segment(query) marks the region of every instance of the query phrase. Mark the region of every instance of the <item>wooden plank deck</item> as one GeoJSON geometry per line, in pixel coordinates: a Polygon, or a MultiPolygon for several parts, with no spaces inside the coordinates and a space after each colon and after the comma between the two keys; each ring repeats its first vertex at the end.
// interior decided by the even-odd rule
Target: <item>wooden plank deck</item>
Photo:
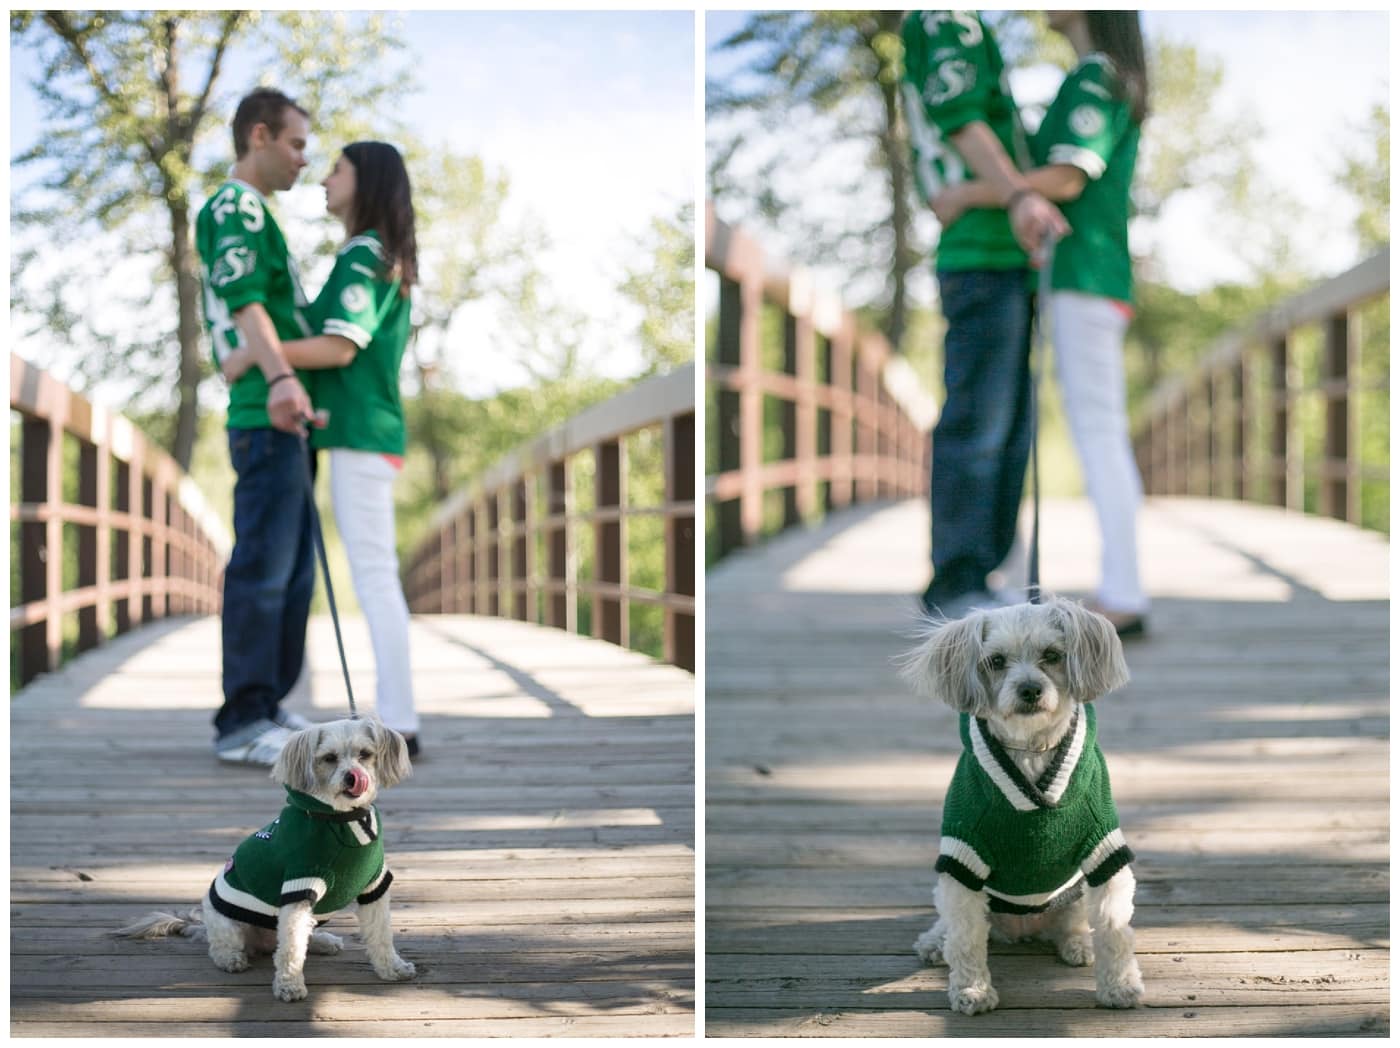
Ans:
{"type": "MultiPolygon", "coordinates": [[[[1073,1036],[1387,1035],[1389,1027],[1388,543],[1342,524],[1252,506],[1193,500],[1152,500],[1140,520],[1145,578],[1154,599],[1150,636],[1127,647],[1133,683],[1099,705],[1099,724],[1125,832],[1138,855],[1137,944],[1147,988],[1145,1006],[1127,1014],[1095,1007],[1092,973],[1059,964],[1048,946],[993,946],[991,967],[1002,1005],[993,1013],[969,1018],[948,1012],[945,968],[922,967],[910,945],[932,920],[931,890],[941,801],[959,749],[954,713],[905,691],[891,665],[915,619],[913,598],[926,581],[927,510],[916,501],[858,510],[726,560],[707,576],[706,1028],[710,1036],[1073,1036]]],[[[1049,503],[1043,516],[1043,579],[1050,589],[1083,596],[1095,581],[1098,534],[1086,502],[1049,503]]]]}
{"type": "MultiPolygon", "coordinates": [[[[420,971],[415,982],[388,985],[373,976],[347,914],[334,917],[330,928],[350,933],[344,954],[308,959],[309,998],[293,1005],[273,1000],[269,957],[238,976],[216,970],[202,945],[179,939],[131,943],[104,934],[152,909],[194,904],[237,841],[277,812],[283,794],[262,769],[219,766],[212,755],[210,719],[219,699],[219,637],[216,619],[180,620],[123,637],[16,695],[11,704],[11,1034],[81,1036],[691,1036],[694,1032],[694,677],[607,644],[525,624],[463,616],[415,617],[411,643],[425,751],[409,780],[382,795],[398,948],[420,971]]],[[[288,706],[322,721],[345,715],[344,692],[329,619],[311,622],[311,691],[288,706]]],[[[363,619],[345,625],[357,699],[363,711],[373,706],[373,662],[363,619]]]]}

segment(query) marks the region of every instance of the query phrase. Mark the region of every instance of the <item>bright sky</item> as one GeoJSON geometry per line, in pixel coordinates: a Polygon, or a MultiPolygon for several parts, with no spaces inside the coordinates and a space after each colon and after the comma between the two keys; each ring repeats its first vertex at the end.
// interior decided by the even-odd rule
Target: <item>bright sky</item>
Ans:
{"type": "MultiPolygon", "coordinates": [[[[414,12],[402,14],[403,30],[422,89],[402,116],[422,138],[482,157],[490,169],[508,173],[515,216],[528,210],[546,230],[556,249],[540,261],[562,300],[592,317],[613,353],[599,365],[610,374],[635,373],[639,360],[632,335],[637,316],[615,292],[633,243],[653,218],[668,215],[694,195],[694,171],[699,159],[695,110],[694,15],[689,11],[669,12],[560,13],[414,12]]],[[[452,332],[454,367],[467,392],[479,395],[526,381],[488,310],[465,310],[452,332]]],[[[38,105],[29,84],[37,65],[28,49],[11,50],[11,151],[14,156],[34,142],[38,105]]],[[[323,214],[323,195],[317,184],[324,173],[306,169],[301,184],[278,201],[280,214],[323,214]]],[[[237,54],[222,82],[233,101],[257,78],[257,55],[237,54]]],[[[37,360],[43,349],[20,349],[37,360]]]]}
{"type": "MultiPolygon", "coordinates": [[[[1330,275],[1358,261],[1357,248],[1349,229],[1354,207],[1337,201],[1334,178],[1343,152],[1364,150],[1367,145],[1359,132],[1373,105],[1389,98],[1389,15],[1385,12],[1238,11],[1234,12],[1144,11],[1144,35],[1188,43],[1222,61],[1225,76],[1218,100],[1224,113],[1252,112],[1265,131],[1254,144],[1255,155],[1276,182],[1304,205],[1297,218],[1299,242],[1310,246],[1317,271],[1330,275]]],[[[1165,279],[1187,291],[1245,276],[1243,268],[1203,194],[1183,193],[1169,204],[1158,232],[1165,279]]],[[[710,12],[706,18],[707,76],[724,75],[729,58],[715,62],[713,46],[744,23],[745,11],[710,12]]],[[[1020,103],[1043,101],[1059,80],[1018,72],[1012,85],[1020,103]]]]}

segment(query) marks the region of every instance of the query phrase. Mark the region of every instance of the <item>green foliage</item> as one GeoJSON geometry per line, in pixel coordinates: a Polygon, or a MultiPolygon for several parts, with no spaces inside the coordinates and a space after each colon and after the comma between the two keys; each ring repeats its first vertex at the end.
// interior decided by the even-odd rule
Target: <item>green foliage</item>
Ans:
{"type": "Polygon", "coordinates": [[[1339,184],[1357,200],[1359,208],[1355,226],[1363,251],[1374,250],[1390,241],[1389,215],[1390,211],[1390,116],[1388,104],[1379,104],[1372,109],[1365,127],[1365,136],[1373,145],[1373,152],[1354,153],[1343,158],[1343,165],[1338,177],[1339,184]]]}
{"type": "Polygon", "coordinates": [[[694,269],[694,205],[686,202],[670,216],[658,217],[652,221],[647,238],[637,245],[637,256],[644,260],[641,266],[629,268],[619,289],[623,296],[635,304],[642,312],[638,335],[645,361],[644,376],[667,371],[694,359],[695,278],[694,269]]]}

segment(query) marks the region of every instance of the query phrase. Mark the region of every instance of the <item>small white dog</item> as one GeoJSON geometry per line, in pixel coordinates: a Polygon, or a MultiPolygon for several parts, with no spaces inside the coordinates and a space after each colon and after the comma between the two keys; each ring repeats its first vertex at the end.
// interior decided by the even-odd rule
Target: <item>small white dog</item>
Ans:
{"type": "Polygon", "coordinates": [[[316,929],[317,919],[356,903],[360,934],[375,972],[384,981],[412,979],[416,967],[395,952],[390,916],[390,873],[385,864],[379,816],[373,802],[380,789],[394,785],[409,775],[411,767],[404,738],[373,719],[352,719],[316,725],[290,737],[271,775],[286,787],[288,802],[276,820],[243,841],[208,890],[203,904],[185,915],[155,913],[113,934],[146,939],[176,934],[208,940],[210,957],[218,968],[232,973],[248,969],[252,954],[275,952],[273,992],[283,1002],[307,997],[304,968],[307,952],[335,954],[343,947],[340,937],[316,929]]]}
{"type": "Polygon", "coordinates": [[[1128,682],[1120,640],[1106,618],[1058,597],[1040,605],[1025,604],[974,612],[959,620],[935,624],[925,642],[905,659],[904,674],[919,691],[940,699],[958,712],[963,750],[945,801],[934,899],[939,918],[914,944],[915,953],[927,963],[948,962],[950,1008],[968,1015],[993,1010],[999,1002],[987,965],[989,933],[1006,942],[1039,937],[1053,942],[1061,960],[1078,967],[1094,963],[1098,1002],[1111,1008],[1135,1007],[1145,990],[1134,954],[1132,854],[1119,827],[1104,759],[1096,741],[1094,699],[1128,682]]]}

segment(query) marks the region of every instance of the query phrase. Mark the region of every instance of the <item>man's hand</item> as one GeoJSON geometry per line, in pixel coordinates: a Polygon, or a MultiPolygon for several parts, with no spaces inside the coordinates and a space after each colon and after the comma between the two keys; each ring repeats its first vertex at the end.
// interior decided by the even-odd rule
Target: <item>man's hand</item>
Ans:
{"type": "Polygon", "coordinates": [[[1031,260],[1033,266],[1038,269],[1042,263],[1042,244],[1047,233],[1052,233],[1060,239],[1070,232],[1070,227],[1060,210],[1036,191],[1023,189],[1014,194],[1008,209],[1008,215],[1014,235],[1031,260]]]}
{"type": "Polygon", "coordinates": [[[294,373],[287,373],[287,377],[278,380],[270,386],[267,402],[267,410],[270,422],[274,428],[291,433],[306,434],[305,422],[315,414],[308,395],[294,373]]]}

